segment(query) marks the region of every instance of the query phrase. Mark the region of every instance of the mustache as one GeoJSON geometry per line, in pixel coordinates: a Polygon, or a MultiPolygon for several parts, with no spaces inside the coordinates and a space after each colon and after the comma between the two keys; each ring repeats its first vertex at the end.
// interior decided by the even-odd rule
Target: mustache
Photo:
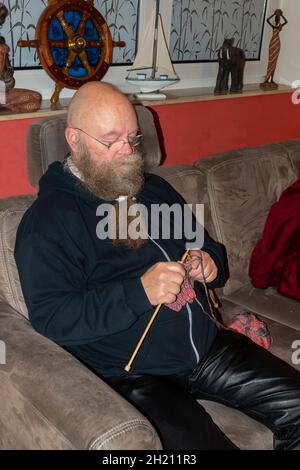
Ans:
{"type": "Polygon", "coordinates": [[[135,152],[129,155],[121,155],[116,159],[112,161],[108,162],[106,166],[112,167],[125,166],[123,165],[129,166],[133,166],[138,162],[139,162],[144,159],[143,158],[142,153],[139,151],[135,151],[135,152]]]}

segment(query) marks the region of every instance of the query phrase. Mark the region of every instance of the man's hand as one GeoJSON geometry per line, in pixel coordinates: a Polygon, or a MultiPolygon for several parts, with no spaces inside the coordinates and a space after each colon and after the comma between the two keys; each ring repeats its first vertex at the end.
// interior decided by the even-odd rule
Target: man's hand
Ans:
{"type": "Polygon", "coordinates": [[[209,283],[215,280],[218,274],[218,269],[214,261],[211,257],[207,252],[200,250],[196,249],[189,252],[192,259],[191,262],[192,268],[190,272],[190,276],[196,280],[200,282],[204,281],[199,257],[202,258],[203,267],[205,282],[209,283]]]}
{"type": "Polygon", "coordinates": [[[157,263],[147,270],[141,278],[141,281],[149,301],[154,306],[160,304],[166,304],[174,302],[181,289],[181,285],[184,279],[185,273],[184,267],[179,262],[160,262],[157,263]]]}

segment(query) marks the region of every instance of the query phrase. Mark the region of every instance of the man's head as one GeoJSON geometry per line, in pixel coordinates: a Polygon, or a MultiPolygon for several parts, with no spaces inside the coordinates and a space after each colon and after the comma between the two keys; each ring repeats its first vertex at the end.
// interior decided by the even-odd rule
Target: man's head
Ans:
{"type": "Polygon", "coordinates": [[[89,82],[81,87],[76,93],[72,99],[69,107],[67,128],[65,132],[66,138],[71,150],[72,159],[84,178],[84,183],[89,190],[98,197],[110,201],[122,196],[135,196],[143,186],[143,158],[134,145],[137,139],[138,131],[138,125],[136,115],[133,107],[126,97],[111,85],[101,82],[89,82]]]}
{"type": "MultiPolygon", "coordinates": [[[[125,96],[114,87],[102,82],[91,82],[82,86],[74,96],[69,106],[67,127],[65,133],[66,138],[71,150],[71,157],[76,166],[80,171],[83,178],[82,184],[94,195],[106,201],[115,201],[121,196],[135,197],[142,188],[144,181],[144,164],[142,156],[135,146],[138,140],[138,125],[136,115],[133,107],[125,96]]],[[[118,237],[120,220],[123,217],[119,202],[115,202],[116,216],[116,237],[113,241],[115,245],[121,245],[136,249],[142,247],[145,243],[145,232],[141,238],[134,239],[129,235],[124,239],[118,237]]],[[[127,211],[127,227],[129,227],[132,218],[127,211]]],[[[133,204],[133,199],[128,199],[128,208],[133,204]]]]}

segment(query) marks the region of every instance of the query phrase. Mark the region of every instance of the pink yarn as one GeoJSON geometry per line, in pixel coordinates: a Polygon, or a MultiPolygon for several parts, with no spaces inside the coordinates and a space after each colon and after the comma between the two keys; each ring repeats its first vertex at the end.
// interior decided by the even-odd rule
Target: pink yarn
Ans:
{"type": "Polygon", "coordinates": [[[194,281],[189,277],[190,266],[189,262],[185,262],[183,266],[185,267],[186,273],[185,278],[182,284],[180,293],[178,294],[176,299],[173,303],[167,304],[165,305],[169,308],[177,312],[178,312],[188,303],[192,303],[195,298],[196,298],[196,294],[193,285],[194,287],[194,281]]]}

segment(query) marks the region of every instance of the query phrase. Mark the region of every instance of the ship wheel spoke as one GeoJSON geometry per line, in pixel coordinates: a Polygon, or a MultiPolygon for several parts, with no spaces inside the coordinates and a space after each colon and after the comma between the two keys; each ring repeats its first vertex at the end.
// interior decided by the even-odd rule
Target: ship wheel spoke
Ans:
{"type": "Polygon", "coordinates": [[[103,47],[105,46],[105,42],[103,40],[99,40],[97,41],[86,41],[86,47],[90,48],[93,47],[103,47]]]}
{"type": "Polygon", "coordinates": [[[90,14],[88,12],[84,12],[81,20],[77,29],[77,34],[81,36],[84,34],[85,25],[86,21],[90,18],[90,14]]]}
{"type": "Polygon", "coordinates": [[[57,18],[58,18],[62,26],[65,33],[70,40],[74,35],[74,32],[72,27],[66,22],[63,11],[59,11],[57,14],[57,18]]]}
{"type": "Polygon", "coordinates": [[[68,47],[68,40],[57,41],[49,40],[49,47],[53,47],[66,48],[68,47]]]}
{"type": "Polygon", "coordinates": [[[80,58],[89,75],[91,75],[94,70],[92,67],[90,67],[87,56],[85,51],[82,51],[79,55],[80,58]]]}
{"type": "Polygon", "coordinates": [[[64,73],[69,73],[69,70],[68,70],[71,66],[75,58],[76,58],[77,54],[75,51],[71,50],[70,50],[64,67],[63,70],[64,73]]]}

